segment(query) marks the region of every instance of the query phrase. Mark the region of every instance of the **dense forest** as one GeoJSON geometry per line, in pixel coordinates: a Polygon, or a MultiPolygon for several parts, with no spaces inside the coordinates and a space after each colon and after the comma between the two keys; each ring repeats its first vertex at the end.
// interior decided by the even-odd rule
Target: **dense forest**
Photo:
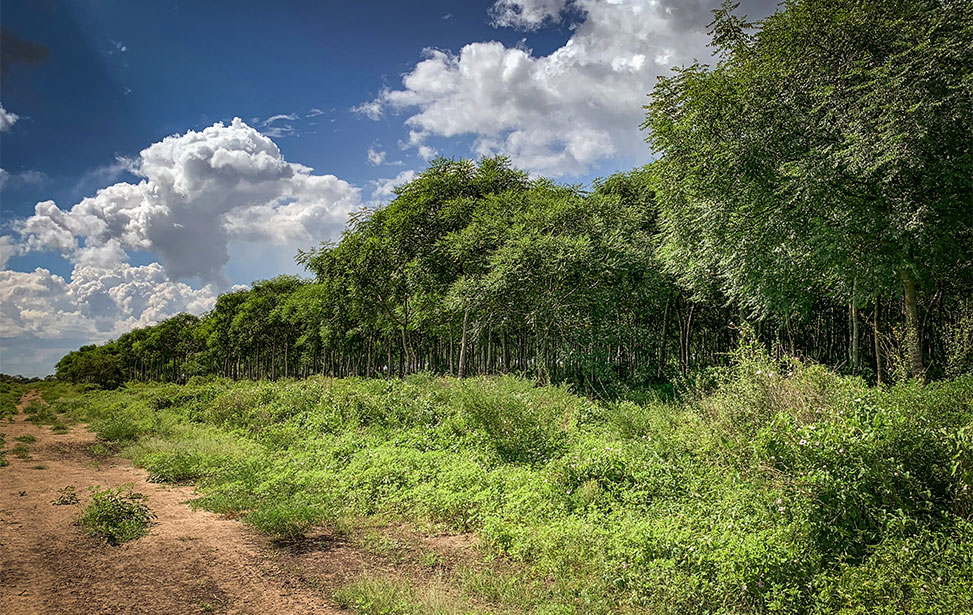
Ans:
{"type": "Polygon", "coordinates": [[[182,314],[100,346],[87,346],[64,357],[56,367],[59,378],[112,386],[127,380],[185,381],[194,375],[277,379],[321,374],[337,376],[401,376],[419,371],[455,375],[517,373],[603,395],[678,379],[724,360],[742,328],[753,329],[768,347],[880,383],[892,377],[941,378],[970,370],[973,342],[973,94],[970,3],[962,2],[872,2],[852,7],[830,2],[795,3],[756,26],[735,15],[731,4],[716,12],[712,35],[719,63],[685,67],[654,86],[643,127],[657,160],[648,166],[597,181],[589,188],[559,184],[512,168],[506,159],[436,160],[383,207],[354,214],[340,240],[310,249],[297,257],[314,279],[283,276],[220,296],[213,311],[200,317],[182,314]]]}

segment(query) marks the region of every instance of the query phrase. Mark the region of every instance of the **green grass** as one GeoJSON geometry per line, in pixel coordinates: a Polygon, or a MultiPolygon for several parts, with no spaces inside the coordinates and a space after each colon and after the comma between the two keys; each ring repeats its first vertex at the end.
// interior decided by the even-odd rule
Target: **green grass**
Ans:
{"type": "Polygon", "coordinates": [[[109,488],[98,487],[91,488],[91,502],[82,510],[77,523],[87,535],[97,538],[111,545],[116,546],[128,541],[136,539],[148,533],[151,522],[155,517],[146,503],[146,496],[132,491],[127,487],[109,488]]]}
{"type": "Polygon", "coordinates": [[[360,615],[466,615],[476,613],[462,605],[459,600],[438,586],[425,586],[418,590],[404,580],[363,578],[338,590],[335,595],[335,602],[343,608],[350,609],[360,615]]]}
{"type": "Polygon", "coordinates": [[[34,436],[29,434],[22,436],[16,438],[17,441],[26,444],[30,444],[35,443],[38,439],[34,436]]]}
{"type": "MultiPolygon", "coordinates": [[[[484,549],[482,563],[454,571],[449,581],[470,605],[485,604],[500,612],[565,613],[945,613],[973,611],[973,376],[924,386],[910,381],[887,388],[869,388],[859,379],[838,376],[820,366],[773,361],[754,348],[742,348],[732,368],[707,373],[707,389],[676,400],[645,395],[638,401],[594,402],[561,387],[544,387],[513,377],[454,379],[418,375],[402,381],[313,379],[272,383],[200,380],[189,385],[132,385],[124,389],[88,393],[71,401],[71,412],[90,421],[100,438],[118,443],[158,481],[194,481],[201,496],[193,505],[240,517],[263,532],[294,539],[320,524],[375,517],[435,527],[446,532],[476,532],[484,549]]],[[[343,594],[344,603],[362,613],[417,613],[398,582],[367,581],[343,594]]],[[[376,537],[375,551],[392,548],[376,537]]]]}
{"type": "Polygon", "coordinates": [[[11,382],[0,382],[0,419],[9,419],[17,414],[16,406],[23,395],[28,390],[25,385],[11,382]]]}

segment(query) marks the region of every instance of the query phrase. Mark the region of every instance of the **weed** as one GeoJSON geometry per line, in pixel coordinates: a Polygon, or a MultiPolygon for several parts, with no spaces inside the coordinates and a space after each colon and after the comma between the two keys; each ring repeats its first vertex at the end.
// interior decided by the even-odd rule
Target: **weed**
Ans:
{"type": "Polygon", "coordinates": [[[79,499],[76,493],[74,486],[67,486],[58,490],[58,497],[53,500],[52,505],[74,505],[79,503],[79,499]]]}
{"type": "Polygon", "coordinates": [[[98,441],[87,446],[86,449],[89,454],[95,457],[109,457],[118,453],[119,449],[117,444],[98,441]]]}
{"type": "Polygon", "coordinates": [[[457,600],[438,587],[428,585],[418,592],[405,581],[390,579],[369,579],[364,577],[339,589],[333,597],[340,607],[352,610],[358,615],[464,615],[472,612],[457,600]]]}
{"type": "Polygon", "coordinates": [[[380,531],[372,530],[364,533],[361,538],[361,545],[368,552],[388,558],[399,563],[404,562],[407,551],[407,547],[398,540],[380,531]]]}
{"type": "Polygon", "coordinates": [[[26,444],[30,444],[35,443],[38,439],[34,436],[29,434],[22,436],[16,438],[17,441],[26,444]]]}
{"type": "Polygon", "coordinates": [[[59,420],[56,414],[50,405],[43,401],[34,400],[29,403],[25,409],[29,421],[37,425],[52,425],[57,424],[59,420]]]}
{"type": "MultiPolygon", "coordinates": [[[[637,610],[662,614],[871,612],[886,602],[894,612],[973,612],[969,562],[973,560],[973,376],[924,386],[913,383],[870,389],[858,378],[840,377],[822,367],[772,359],[753,348],[741,348],[730,367],[708,373],[694,394],[681,400],[646,394],[635,401],[593,402],[562,389],[515,378],[369,380],[312,378],[299,382],[236,382],[210,380],[188,385],[139,385],[77,397],[71,406],[161,480],[194,480],[201,495],[192,505],[243,518],[262,532],[293,539],[326,522],[353,533],[375,517],[477,534],[482,556],[491,560],[482,572],[450,573],[472,600],[511,612],[616,614],[637,610]]],[[[345,603],[363,613],[436,612],[400,582],[364,580],[341,591],[345,603]]],[[[364,537],[365,547],[395,558],[397,547],[379,536],[364,537]]],[[[435,555],[416,555],[418,565],[437,568],[435,555]]]]}
{"type": "Polygon", "coordinates": [[[98,538],[111,545],[116,546],[130,540],[136,539],[148,533],[152,519],[156,518],[145,502],[148,498],[142,494],[131,491],[130,487],[104,488],[98,486],[89,488],[91,495],[91,501],[82,511],[77,523],[87,535],[98,538]]]}
{"type": "Polygon", "coordinates": [[[30,448],[24,445],[20,445],[10,449],[10,453],[17,457],[21,459],[31,459],[29,452],[30,448]]]}
{"type": "Polygon", "coordinates": [[[417,561],[420,566],[428,568],[434,568],[440,566],[444,563],[443,557],[439,554],[433,551],[427,551],[422,552],[417,561]]]}

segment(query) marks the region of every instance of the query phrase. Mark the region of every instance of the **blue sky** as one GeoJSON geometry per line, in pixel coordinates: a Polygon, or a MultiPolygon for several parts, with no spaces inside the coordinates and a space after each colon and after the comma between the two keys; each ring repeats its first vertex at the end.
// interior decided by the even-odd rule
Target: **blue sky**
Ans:
{"type": "MultiPolygon", "coordinates": [[[[295,251],[338,236],[350,210],[387,203],[393,187],[421,171],[433,156],[470,157],[502,153],[530,172],[577,184],[647,162],[650,154],[637,125],[655,77],[696,58],[708,58],[706,29],[714,1],[501,0],[497,2],[236,2],[4,1],[1,14],[4,74],[0,94],[0,371],[33,375],[49,374],[59,356],[85,342],[99,342],[182,311],[203,313],[225,289],[284,272],[296,272],[295,251]]],[[[758,18],[773,10],[773,2],[750,1],[743,11],[758,18]]]]}

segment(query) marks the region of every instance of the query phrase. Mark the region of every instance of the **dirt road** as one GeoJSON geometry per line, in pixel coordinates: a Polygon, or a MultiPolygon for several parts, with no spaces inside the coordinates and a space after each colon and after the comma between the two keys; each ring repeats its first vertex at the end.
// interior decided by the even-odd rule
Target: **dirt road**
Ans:
{"type": "MultiPolygon", "coordinates": [[[[0,468],[0,611],[3,615],[56,614],[181,614],[185,613],[322,614],[343,612],[328,603],[329,588],[359,573],[365,565],[354,551],[326,538],[309,541],[299,552],[276,546],[243,524],[205,511],[193,511],[184,503],[194,496],[191,487],[170,487],[147,482],[147,474],[119,457],[98,457],[91,452],[96,437],[78,424],[65,434],[53,434],[49,428],[34,426],[22,412],[11,422],[0,422],[0,430],[6,437],[6,450],[18,445],[17,437],[34,436],[37,442],[27,443],[29,460],[8,454],[9,466],[0,468]],[[158,518],[147,536],[115,548],[82,535],[73,522],[88,499],[87,487],[97,485],[113,487],[128,484],[148,497],[148,504],[158,518]],[[60,489],[73,486],[82,501],[74,505],[52,505],[60,489]]],[[[23,405],[39,396],[33,391],[24,397],[23,405]]]]}

